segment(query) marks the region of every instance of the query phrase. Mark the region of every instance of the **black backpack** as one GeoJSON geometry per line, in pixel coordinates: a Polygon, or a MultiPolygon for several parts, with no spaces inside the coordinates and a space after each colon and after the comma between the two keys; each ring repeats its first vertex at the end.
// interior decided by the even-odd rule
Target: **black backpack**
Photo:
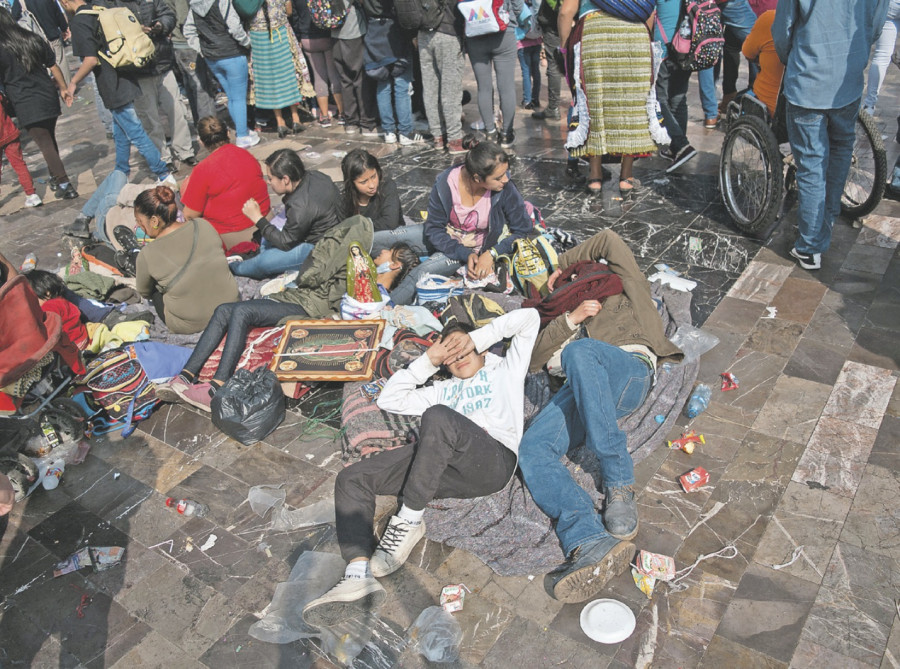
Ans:
{"type": "Polygon", "coordinates": [[[417,30],[431,31],[436,29],[442,22],[444,13],[444,0],[394,0],[396,19],[399,25],[406,30],[417,30]]]}

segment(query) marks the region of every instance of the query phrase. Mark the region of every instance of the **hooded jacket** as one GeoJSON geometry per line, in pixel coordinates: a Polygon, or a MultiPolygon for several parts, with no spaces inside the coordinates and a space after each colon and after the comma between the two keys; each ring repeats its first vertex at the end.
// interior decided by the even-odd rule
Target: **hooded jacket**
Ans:
{"type": "Polygon", "coordinates": [[[250,39],[243,27],[237,12],[233,8],[230,0],[191,0],[189,13],[182,30],[189,47],[200,53],[208,60],[219,60],[248,54],[250,39]]]}

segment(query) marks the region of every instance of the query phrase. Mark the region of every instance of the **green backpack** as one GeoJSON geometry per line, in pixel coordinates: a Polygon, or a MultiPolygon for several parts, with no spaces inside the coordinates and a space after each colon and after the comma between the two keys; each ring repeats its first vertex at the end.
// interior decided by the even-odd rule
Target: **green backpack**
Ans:
{"type": "Polygon", "coordinates": [[[549,292],[547,285],[549,277],[558,267],[558,254],[551,244],[550,236],[538,234],[531,237],[526,237],[515,241],[513,251],[510,256],[501,256],[500,260],[507,265],[510,276],[516,288],[527,298],[545,297],[549,292]]]}

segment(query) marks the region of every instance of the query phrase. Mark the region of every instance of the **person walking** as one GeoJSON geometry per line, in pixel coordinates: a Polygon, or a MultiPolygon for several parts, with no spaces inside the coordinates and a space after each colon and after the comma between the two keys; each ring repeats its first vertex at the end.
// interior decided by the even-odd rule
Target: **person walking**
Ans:
{"type": "Polygon", "coordinates": [[[236,130],[236,145],[242,148],[249,148],[259,143],[259,135],[248,128],[247,115],[247,92],[249,76],[248,55],[251,41],[243,27],[239,17],[230,0],[190,0],[191,11],[184,24],[183,33],[190,47],[202,55],[222,87],[228,99],[228,109],[236,130]]]}
{"type": "Polygon", "coordinates": [[[47,164],[51,179],[51,189],[56,190],[63,199],[74,199],[79,195],[70,181],[61,159],[56,138],[56,122],[61,113],[60,98],[70,107],[73,101],[54,53],[49,44],[37,35],[17,25],[10,12],[0,8],[0,81],[19,121],[38,146],[47,164]],[[52,79],[48,75],[49,69],[52,79]]]}
{"type": "Polygon", "coordinates": [[[258,108],[272,110],[276,120],[278,137],[284,139],[290,132],[297,133],[305,130],[300,121],[298,104],[303,97],[310,97],[315,93],[310,83],[308,70],[295,35],[288,25],[288,19],[292,6],[288,0],[265,0],[248,26],[251,46],[250,72],[251,84],[250,104],[258,108]],[[290,128],[286,124],[282,111],[284,107],[289,107],[292,121],[290,128]]]}
{"type": "Polygon", "coordinates": [[[821,257],[829,248],[834,221],[840,212],[841,197],[851,163],[856,125],[864,83],[864,72],[872,45],[878,38],[885,23],[890,0],[858,0],[850,4],[843,0],[779,0],[772,28],[772,35],[777,54],[786,67],[782,87],[785,98],[788,135],[797,170],[798,200],[798,238],[789,253],[804,270],[821,269],[821,257]]]}

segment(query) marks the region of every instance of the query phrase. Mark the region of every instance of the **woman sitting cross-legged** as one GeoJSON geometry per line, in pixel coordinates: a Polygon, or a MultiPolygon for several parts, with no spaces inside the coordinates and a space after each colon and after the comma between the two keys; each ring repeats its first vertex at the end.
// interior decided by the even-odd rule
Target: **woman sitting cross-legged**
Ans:
{"type": "Polygon", "coordinates": [[[376,157],[363,149],[357,148],[347,153],[341,161],[343,180],[343,191],[340,211],[342,219],[355,215],[362,215],[372,219],[374,231],[393,230],[402,224],[401,205],[396,186],[390,178],[383,175],[381,167],[376,157]]]}
{"type": "Polygon", "coordinates": [[[234,277],[229,272],[220,237],[209,223],[200,218],[185,222],[179,221],[174,192],[165,185],[141,192],[133,203],[136,222],[153,241],[142,249],[136,259],[136,290],[153,303],[157,313],[172,333],[189,334],[198,332],[205,327],[219,305],[241,299],[234,277]]]}
{"type": "Polygon", "coordinates": [[[312,250],[314,244],[341,220],[338,216],[340,201],[340,194],[333,181],[324,173],[314,170],[307,171],[299,155],[291,149],[278,149],[266,159],[268,180],[276,194],[281,195],[285,208],[286,221],[280,230],[265,217],[257,201],[253,199],[247,200],[243,208],[244,215],[256,224],[258,235],[261,239],[259,254],[247,260],[231,263],[230,268],[235,275],[259,279],[275,276],[283,272],[298,270],[312,250]]]}
{"type": "Polygon", "coordinates": [[[418,442],[374,455],[342,469],[335,481],[336,535],[347,566],[342,580],[322,596],[306,605],[302,613],[306,623],[321,628],[378,608],[386,594],[376,579],[397,571],[426,532],[423,517],[426,505],[437,498],[478,498],[502,490],[516,470],[518,446],[523,433],[524,382],[539,327],[538,313],[532,309],[519,309],[499,317],[482,328],[469,332],[462,325],[450,325],[440,339],[406,369],[397,372],[387,381],[376,403],[388,412],[422,416],[418,442]],[[403,502],[397,514],[392,517],[377,547],[373,547],[376,495],[399,495],[403,502]],[[508,336],[513,341],[504,359],[484,351],[508,336]],[[452,378],[420,388],[442,365],[452,374],[452,378]]]}
{"type": "Polygon", "coordinates": [[[469,136],[463,144],[471,146],[462,165],[449,168],[437,176],[429,198],[427,221],[422,224],[401,226],[393,230],[377,232],[375,236],[374,253],[397,242],[406,242],[421,256],[430,256],[393,291],[392,297],[396,304],[413,304],[416,293],[416,281],[426,273],[450,276],[465,264],[470,276],[481,280],[493,272],[496,258],[511,251],[515,240],[526,235],[534,228],[522,196],[508,177],[509,155],[499,146],[489,140],[474,144],[469,136]],[[500,240],[505,230],[509,235],[500,240]]]}
{"type": "MultiPolygon", "coordinates": [[[[288,318],[326,318],[339,310],[341,298],[346,291],[347,263],[350,246],[354,244],[370,247],[372,238],[371,223],[368,219],[358,216],[345,220],[317,244],[296,281],[296,287],[275,294],[269,299],[258,299],[221,305],[216,309],[180,375],[168,383],[157,386],[157,395],[164,401],[182,401],[208,412],[213,394],[233,375],[243,351],[248,333],[253,327],[271,327],[288,318]],[[211,383],[195,383],[201,369],[227,333],[221,359],[211,383]]],[[[379,266],[378,282],[386,292],[418,263],[418,257],[403,243],[379,253],[374,260],[379,266]]]]}

